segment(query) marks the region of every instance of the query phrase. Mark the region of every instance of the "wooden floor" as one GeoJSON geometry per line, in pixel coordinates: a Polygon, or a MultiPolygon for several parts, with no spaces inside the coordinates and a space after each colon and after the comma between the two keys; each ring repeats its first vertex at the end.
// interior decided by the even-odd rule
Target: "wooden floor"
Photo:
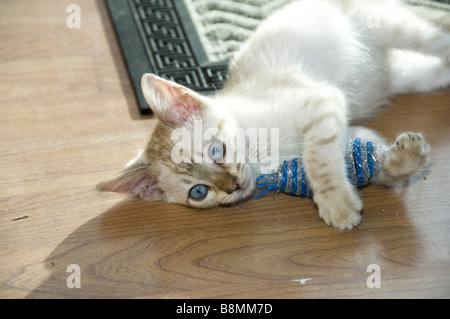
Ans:
{"type": "Polygon", "coordinates": [[[136,104],[107,11],[103,1],[77,0],[81,8],[81,29],[66,28],[66,6],[74,1],[48,0],[0,1],[0,298],[125,297],[170,298],[309,298],[450,297],[450,91],[430,95],[401,97],[369,124],[391,140],[405,130],[423,131],[432,148],[429,166],[408,185],[392,190],[369,187],[360,191],[365,204],[362,224],[354,231],[337,231],[322,224],[311,200],[281,195],[251,200],[238,207],[199,211],[158,202],[149,203],[115,194],[100,194],[95,191],[96,184],[119,170],[147,140],[155,120],[138,115],[136,104]],[[69,289],[67,267],[73,264],[80,266],[81,288],[69,289]],[[369,288],[379,274],[381,288],[369,288]],[[369,265],[376,265],[373,273],[369,265]]]}

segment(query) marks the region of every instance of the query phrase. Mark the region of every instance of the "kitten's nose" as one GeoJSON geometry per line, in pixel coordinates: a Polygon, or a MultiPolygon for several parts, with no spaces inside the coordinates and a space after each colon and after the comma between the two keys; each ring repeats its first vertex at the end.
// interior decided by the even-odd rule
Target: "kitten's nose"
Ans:
{"type": "Polygon", "coordinates": [[[239,180],[237,176],[233,177],[228,188],[228,194],[230,194],[235,191],[240,189],[239,182],[239,180]]]}

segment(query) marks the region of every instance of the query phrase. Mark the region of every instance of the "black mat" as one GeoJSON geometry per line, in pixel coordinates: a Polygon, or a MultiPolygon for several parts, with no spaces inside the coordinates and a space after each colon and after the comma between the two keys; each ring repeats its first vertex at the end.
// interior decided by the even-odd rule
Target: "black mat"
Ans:
{"type": "Polygon", "coordinates": [[[141,114],[147,114],[152,113],[142,95],[139,83],[142,75],[146,73],[153,73],[186,86],[196,91],[208,94],[222,87],[226,78],[227,62],[211,63],[208,60],[183,1],[177,0],[106,0],[109,10],[136,95],[141,114]]]}

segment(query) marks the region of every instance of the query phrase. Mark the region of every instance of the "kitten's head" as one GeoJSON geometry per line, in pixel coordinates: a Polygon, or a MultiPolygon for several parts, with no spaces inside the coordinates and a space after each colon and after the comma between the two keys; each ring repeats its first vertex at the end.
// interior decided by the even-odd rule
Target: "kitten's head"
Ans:
{"type": "Polygon", "coordinates": [[[200,95],[189,89],[151,74],[145,74],[141,81],[142,92],[158,121],[157,125],[147,146],[137,157],[127,164],[124,171],[98,185],[98,190],[122,193],[136,196],[148,201],[161,200],[201,208],[214,207],[219,205],[239,202],[251,195],[255,188],[255,174],[250,170],[250,165],[236,161],[234,145],[237,137],[235,135],[236,124],[233,118],[227,115],[225,107],[215,99],[200,95]]]}

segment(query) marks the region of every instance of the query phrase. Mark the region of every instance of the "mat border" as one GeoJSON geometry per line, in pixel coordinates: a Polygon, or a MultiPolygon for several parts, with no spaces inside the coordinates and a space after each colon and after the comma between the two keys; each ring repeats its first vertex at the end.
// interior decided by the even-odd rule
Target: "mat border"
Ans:
{"type": "Polygon", "coordinates": [[[140,80],[144,73],[153,73],[157,75],[177,82],[203,94],[211,94],[222,87],[227,78],[228,61],[215,63],[209,62],[206,54],[184,1],[176,0],[130,0],[124,1],[106,0],[107,5],[136,97],[141,115],[152,113],[141,93],[140,80]],[[150,42],[161,44],[151,46],[150,42]],[[148,12],[155,13],[148,16],[148,12]]]}

